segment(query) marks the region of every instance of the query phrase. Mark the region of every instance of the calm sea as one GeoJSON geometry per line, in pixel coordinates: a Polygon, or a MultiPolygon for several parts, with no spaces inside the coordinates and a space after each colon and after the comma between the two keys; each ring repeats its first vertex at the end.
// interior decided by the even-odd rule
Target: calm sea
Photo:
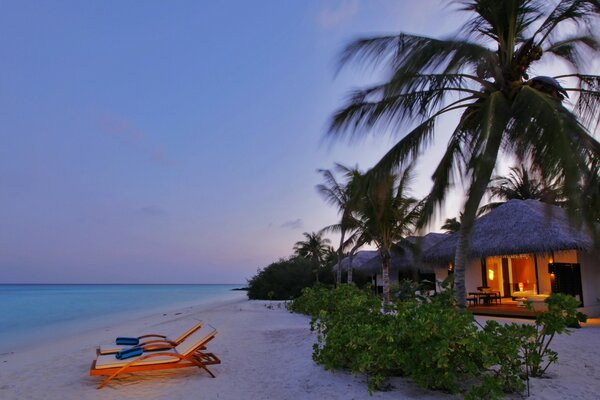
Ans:
{"type": "Polygon", "coordinates": [[[231,289],[240,287],[244,285],[0,285],[0,354],[9,351],[17,345],[21,345],[43,338],[47,340],[74,330],[88,330],[107,324],[107,318],[114,322],[123,321],[130,315],[141,316],[171,309],[190,304],[206,303],[235,297],[231,289]]]}

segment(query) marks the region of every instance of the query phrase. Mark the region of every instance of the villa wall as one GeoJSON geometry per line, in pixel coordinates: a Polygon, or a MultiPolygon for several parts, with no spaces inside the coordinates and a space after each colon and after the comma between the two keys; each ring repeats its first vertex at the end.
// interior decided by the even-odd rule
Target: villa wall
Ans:
{"type": "Polygon", "coordinates": [[[467,293],[472,292],[476,292],[478,287],[482,286],[481,265],[481,261],[478,259],[469,262],[465,272],[465,284],[467,293]]]}
{"type": "Polygon", "coordinates": [[[582,311],[590,316],[600,316],[600,249],[593,252],[586,252],[578,251],[577,254],[581,267],[582,288],[584,300],[584,306],[582,311]]]}
{"type": "Polygon", "coordinates": [[[552,290],[551,285],[551,278],[548,272],[548,264],[551,256],[544,254],[537,254],[536,257],[538,269],[538,280],[539,294],[550,294],[552,290]]]}

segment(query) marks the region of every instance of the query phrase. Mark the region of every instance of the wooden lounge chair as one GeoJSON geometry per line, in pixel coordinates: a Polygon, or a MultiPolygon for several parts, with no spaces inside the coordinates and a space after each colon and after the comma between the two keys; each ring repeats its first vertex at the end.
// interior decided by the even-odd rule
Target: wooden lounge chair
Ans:
{"type": "MultiPolygon", "coordinates": [[[[148,334],[137,337],[141,341],[137,346],[142,347],[144,351],[163,350],[173,348],[178,345],[191,335],[202,327],[204,321],[199,321],[175,339],[173,340],[168,339],[166,335],[154,334],[148,334]]],[[[124,349],[133,346],[129,345],[117,345],[113,343],[113,344],[100,345],[97,349],[97,355],[114,354],[124,349]]]]}
{"type": "Polygon", "coordinates": [[[215,337],[217,332],[214,328],[205,326],[188,337],[181,343],[174,348],[166,351],[161,351],[149,353],[143,353],[142,355],[123,360],[119,360],[113,355],[99,355],[92,363],[90,370],[90,375],[94,376],[99,375],[109,375],[98,387],[99,390],[118,375],[145,371],[162,370],[191,367],[198,367],[208,372],[211,377],[215,377],[211,371],[206,367],[210,365],[220,364],[221,360],[212,353],[203,352],[207,343],[215,337]]]}

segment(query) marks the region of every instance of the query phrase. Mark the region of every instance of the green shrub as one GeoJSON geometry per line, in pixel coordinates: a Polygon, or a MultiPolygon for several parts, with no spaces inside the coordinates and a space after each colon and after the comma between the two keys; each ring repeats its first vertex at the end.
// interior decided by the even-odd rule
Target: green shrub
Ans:
{"type": "Polygon", "coordinates": [[[574,297],[566,294],[556,293],[548,297],[545,301],[548,307],[548,311],[537,316],[535,326],[525,347],[527,361],[529,372],[532,376],[542,376],[551,364],[556,362],[558,358],[557,353],[550,348],[549,345],[556,334],[570,334],[569,327],[580,327],[579,322],[584,322],[588,319],[586,315],[577,311],[577,307],[581,304],[574,297]]]}
{"type": "MultiPolygon", "coordinates": [[[[314,263],[307,259],[299,257],[292,257],[288,259],[282,259],[269,265],[265,268],[258,271],[256,275],[248,281],[248,299],[278,300],[288,300],[296,297],[301,294],[302,289],[314,285],[316,280],[315,275],[316,267],[314,263]]],[[[333,276],[330,268],[319,268],[319,279],[322,284],[333,284],[333,276]]]]}
{"type": "Polygon", "coordinates": [[[334,290],[324,286],[318,286],[306,288],[302,290],[302,295],[289,303],[287,308],[291,311],[308,315],[316,319],[320,317],[324,313],[328,316],[352,312],[359,314],[364,312],[372,307],[378,307],[380,300],[371,294],[369,290],[359,289],[355,284],[344,284],[334,290]]]}
{"type": "MultiPolygon", "coordinates": [[[[464,393],[467,399],[497,399],[508,393],[523,391],[526,374],[539,375],[556,359],[556,354],[547,347],[554,335],[567,332],[567,325],[574,318],[579,318],[572,297],[563,295],[553,295],[548,299],[549,311],[539,316],[536,325],[503,324],[490,320],[479,330],[472,314],[456,311],[453,290],[447,290],[426,300],[414,298],[395,303],[387,313],[382,312],[380,299],[367,291],[361,290],[353,285],[344,285],[333,290],[321,287],[304,289],[302,296],[287,305],[290,310],[312,316],[311,328],[317,331],[317,342],[313,347],[313,359],[328,369],[344,369],[357,374],[365,374],[369,382],[369,391],[384,388],[388,377],[402,375],[407,376],[424,388],[464,393]]],[[[408,293],[414,289],[407,286],[408,293]]]]}
{"type": "Polygon", "coordinates": [[[313,347],[313,359],[328,369],[347,369],[353,372],[366,374],[370,381],[369,388],[379,388],[389,374],[397,371],[397,366],[394,361],[394,353],[390,351],[393,346],[391,326],[388,320],[392,317],[381,313],[381,300],[369,291],[359,289],[353,283],[330,290],[323,288],[306,288],[300,297],[288,304],[290,310],[312,316],[311,328],[317,331],[317,342],[313,347]]]}

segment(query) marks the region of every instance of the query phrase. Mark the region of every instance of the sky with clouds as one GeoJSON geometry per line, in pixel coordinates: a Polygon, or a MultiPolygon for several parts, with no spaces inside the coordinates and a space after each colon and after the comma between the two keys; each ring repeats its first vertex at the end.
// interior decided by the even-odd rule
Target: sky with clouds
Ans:
{"type": "MultiPolygon", "coordinates": [[[[442,36],[460,27],[464,17],[436,0],[406,1],[327,0],[197,1],[70,1],[38,2],[22,0],[0,3],[0,110],[0,187],[0,282],[71,283],[242,283],[261,267],[290,253],[304,231],[316,231],[337,220],[336,210],[326,205],[314,188],[320,181],[319,168],[331,168],[335,162],[369,168],[392,144],[390,137],[370,137],[354,143],[324,141],[328,119],[350,89],[377,79],[368,71],[346,70],[336,76],[336,57],[345,43],[356,37],[401,31],[442,36]]],[[[414,186],[414,195],[426,194],[434,161],[444,148],[449,134],[442,127],[437,141],[420,165],[414,186]]],[[[448,201],[446,217],[456,216],[461,190],[448,201]]]]}

